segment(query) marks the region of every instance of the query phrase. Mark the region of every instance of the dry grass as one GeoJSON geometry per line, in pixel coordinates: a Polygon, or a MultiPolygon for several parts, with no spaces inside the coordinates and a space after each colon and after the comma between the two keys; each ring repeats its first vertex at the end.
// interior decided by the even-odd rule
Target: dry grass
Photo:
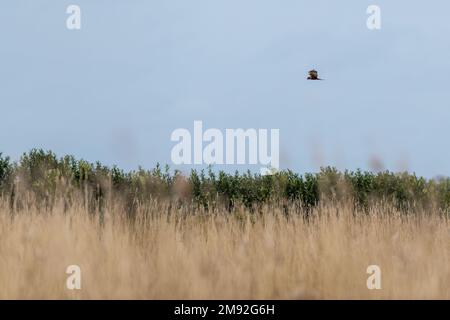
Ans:
{"type": "Polygon", "coordinates": [[[148,208],[149,215],[139,215],[135,223],[130,225],[120,218],[120,209],[110,207],[102,226],[96,218],[91,218],[82,208],[72,207],[63,215],[57,208],[50,213],[40,213],[34,208],[23,209],[12,217],[6,203],[0,203],[0,298],[5,299],[114,299],[267,299],[362,299],[383,298],[387,299],[450,298],[450,224],[448,219],[429,213],[404,215],[387,206],[375,208],[367,215],[355,212],[349,205],[332,205],[316,208],[308,221],[297,215],[286,218],[281,210],[265,208],[263,215],[243,211],[232,215],[223,213],[187,215],[175,212],[168,217],[166,204],[155,204],[148,208]],[[73,264],[80,265],[82,273],[82,290],[66,290],[66,267],[73,264]],[[382,272],[382,290],[368,290],[366,268],[372,264],[380,265],[382,272]]]}

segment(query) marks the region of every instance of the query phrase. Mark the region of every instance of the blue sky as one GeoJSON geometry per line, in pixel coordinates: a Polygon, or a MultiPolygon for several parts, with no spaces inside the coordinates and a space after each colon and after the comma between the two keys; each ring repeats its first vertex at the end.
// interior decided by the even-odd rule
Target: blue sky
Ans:
{"type": "Polygon", "coordinates": [[[170,141],[170,133],[177,128],[193,129],[193,120],[202,120],[205,128],[280,128],[281,167],[301,172],[316,171],[320,165],[334,165],[341,169],[370,169],[375,158],[390,170],[409,170],[425,176],[450,175],[450,92],[449,88],[450,64],[450,25],[446,21],[450,6],[449,2],[393,1],[332,1],[204,0],[130,1],[82,0],[63,1],[45,0],[16,0],[0,2],[0,106],[1,110],[0,151],[17,160],[21,153],[35,147],[54,150],[59,155],[68,153],[92,161],[98,160],[130,169],[138,166],[153,167],[157,162],[171,164],[170,152],[175,143],[170,141]],[[74,32],[66,29],[66,9],[69,4],[78,4],[82,11],[82,29],[74,32]],[[382,28],[378,32],[366,29],[366,9],[371,3],[381,6],[382,28]],[[318,82],[305,81],[309,68],[317,68],[326,81],[318,82]]]}

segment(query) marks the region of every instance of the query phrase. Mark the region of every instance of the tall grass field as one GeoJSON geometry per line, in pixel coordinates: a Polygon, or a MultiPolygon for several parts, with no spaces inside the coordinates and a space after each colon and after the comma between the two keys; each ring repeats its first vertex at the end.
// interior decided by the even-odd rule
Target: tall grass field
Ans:
{"type": "Polygon", "coordinates": [[[269,176],[215,172],[195,172],[185,175],[158,167],[152,170],[141,169],[126,173],[117,168],[94,164],[68,156],[59,158],[51,152],[32,150],[16,162],[0,155],[0,299],[355,299],[450,299],[450,223],[449,218],[450,184],[447,178],[427,179],[406,173],[339,172],[332,168],[325,168],[319,173],[303,175],[285,171],[269,176]],[[68,290],[66,268],[70,265],[78,265],[81,271],[81,290],[68,290]],[[369,290],[367,267],[375,264],[381,269],[381,289],[369,290]]]}

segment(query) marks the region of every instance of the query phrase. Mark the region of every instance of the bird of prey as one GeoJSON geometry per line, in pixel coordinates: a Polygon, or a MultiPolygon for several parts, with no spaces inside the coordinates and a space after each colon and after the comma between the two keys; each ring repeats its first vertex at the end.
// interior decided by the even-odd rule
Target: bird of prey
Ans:
{"type": "Polygon", "coordinates": [[[307,80],[324,80],[318,77],[318,73],[317,71],[313,69],[308,72],[308,76],[307,80]]]}

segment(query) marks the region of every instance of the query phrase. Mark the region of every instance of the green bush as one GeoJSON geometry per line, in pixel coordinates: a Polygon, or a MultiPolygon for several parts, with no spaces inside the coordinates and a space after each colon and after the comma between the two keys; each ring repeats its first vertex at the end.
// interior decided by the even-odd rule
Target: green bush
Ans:
{"type": "Polygon", "coordinates": [[[12,181],[11,182],[13,175],[13,166],[11,162],[9,157],[3,157],[2,153],[0,153],[0,192],[3,192],[9,188],[12,181]]]}

